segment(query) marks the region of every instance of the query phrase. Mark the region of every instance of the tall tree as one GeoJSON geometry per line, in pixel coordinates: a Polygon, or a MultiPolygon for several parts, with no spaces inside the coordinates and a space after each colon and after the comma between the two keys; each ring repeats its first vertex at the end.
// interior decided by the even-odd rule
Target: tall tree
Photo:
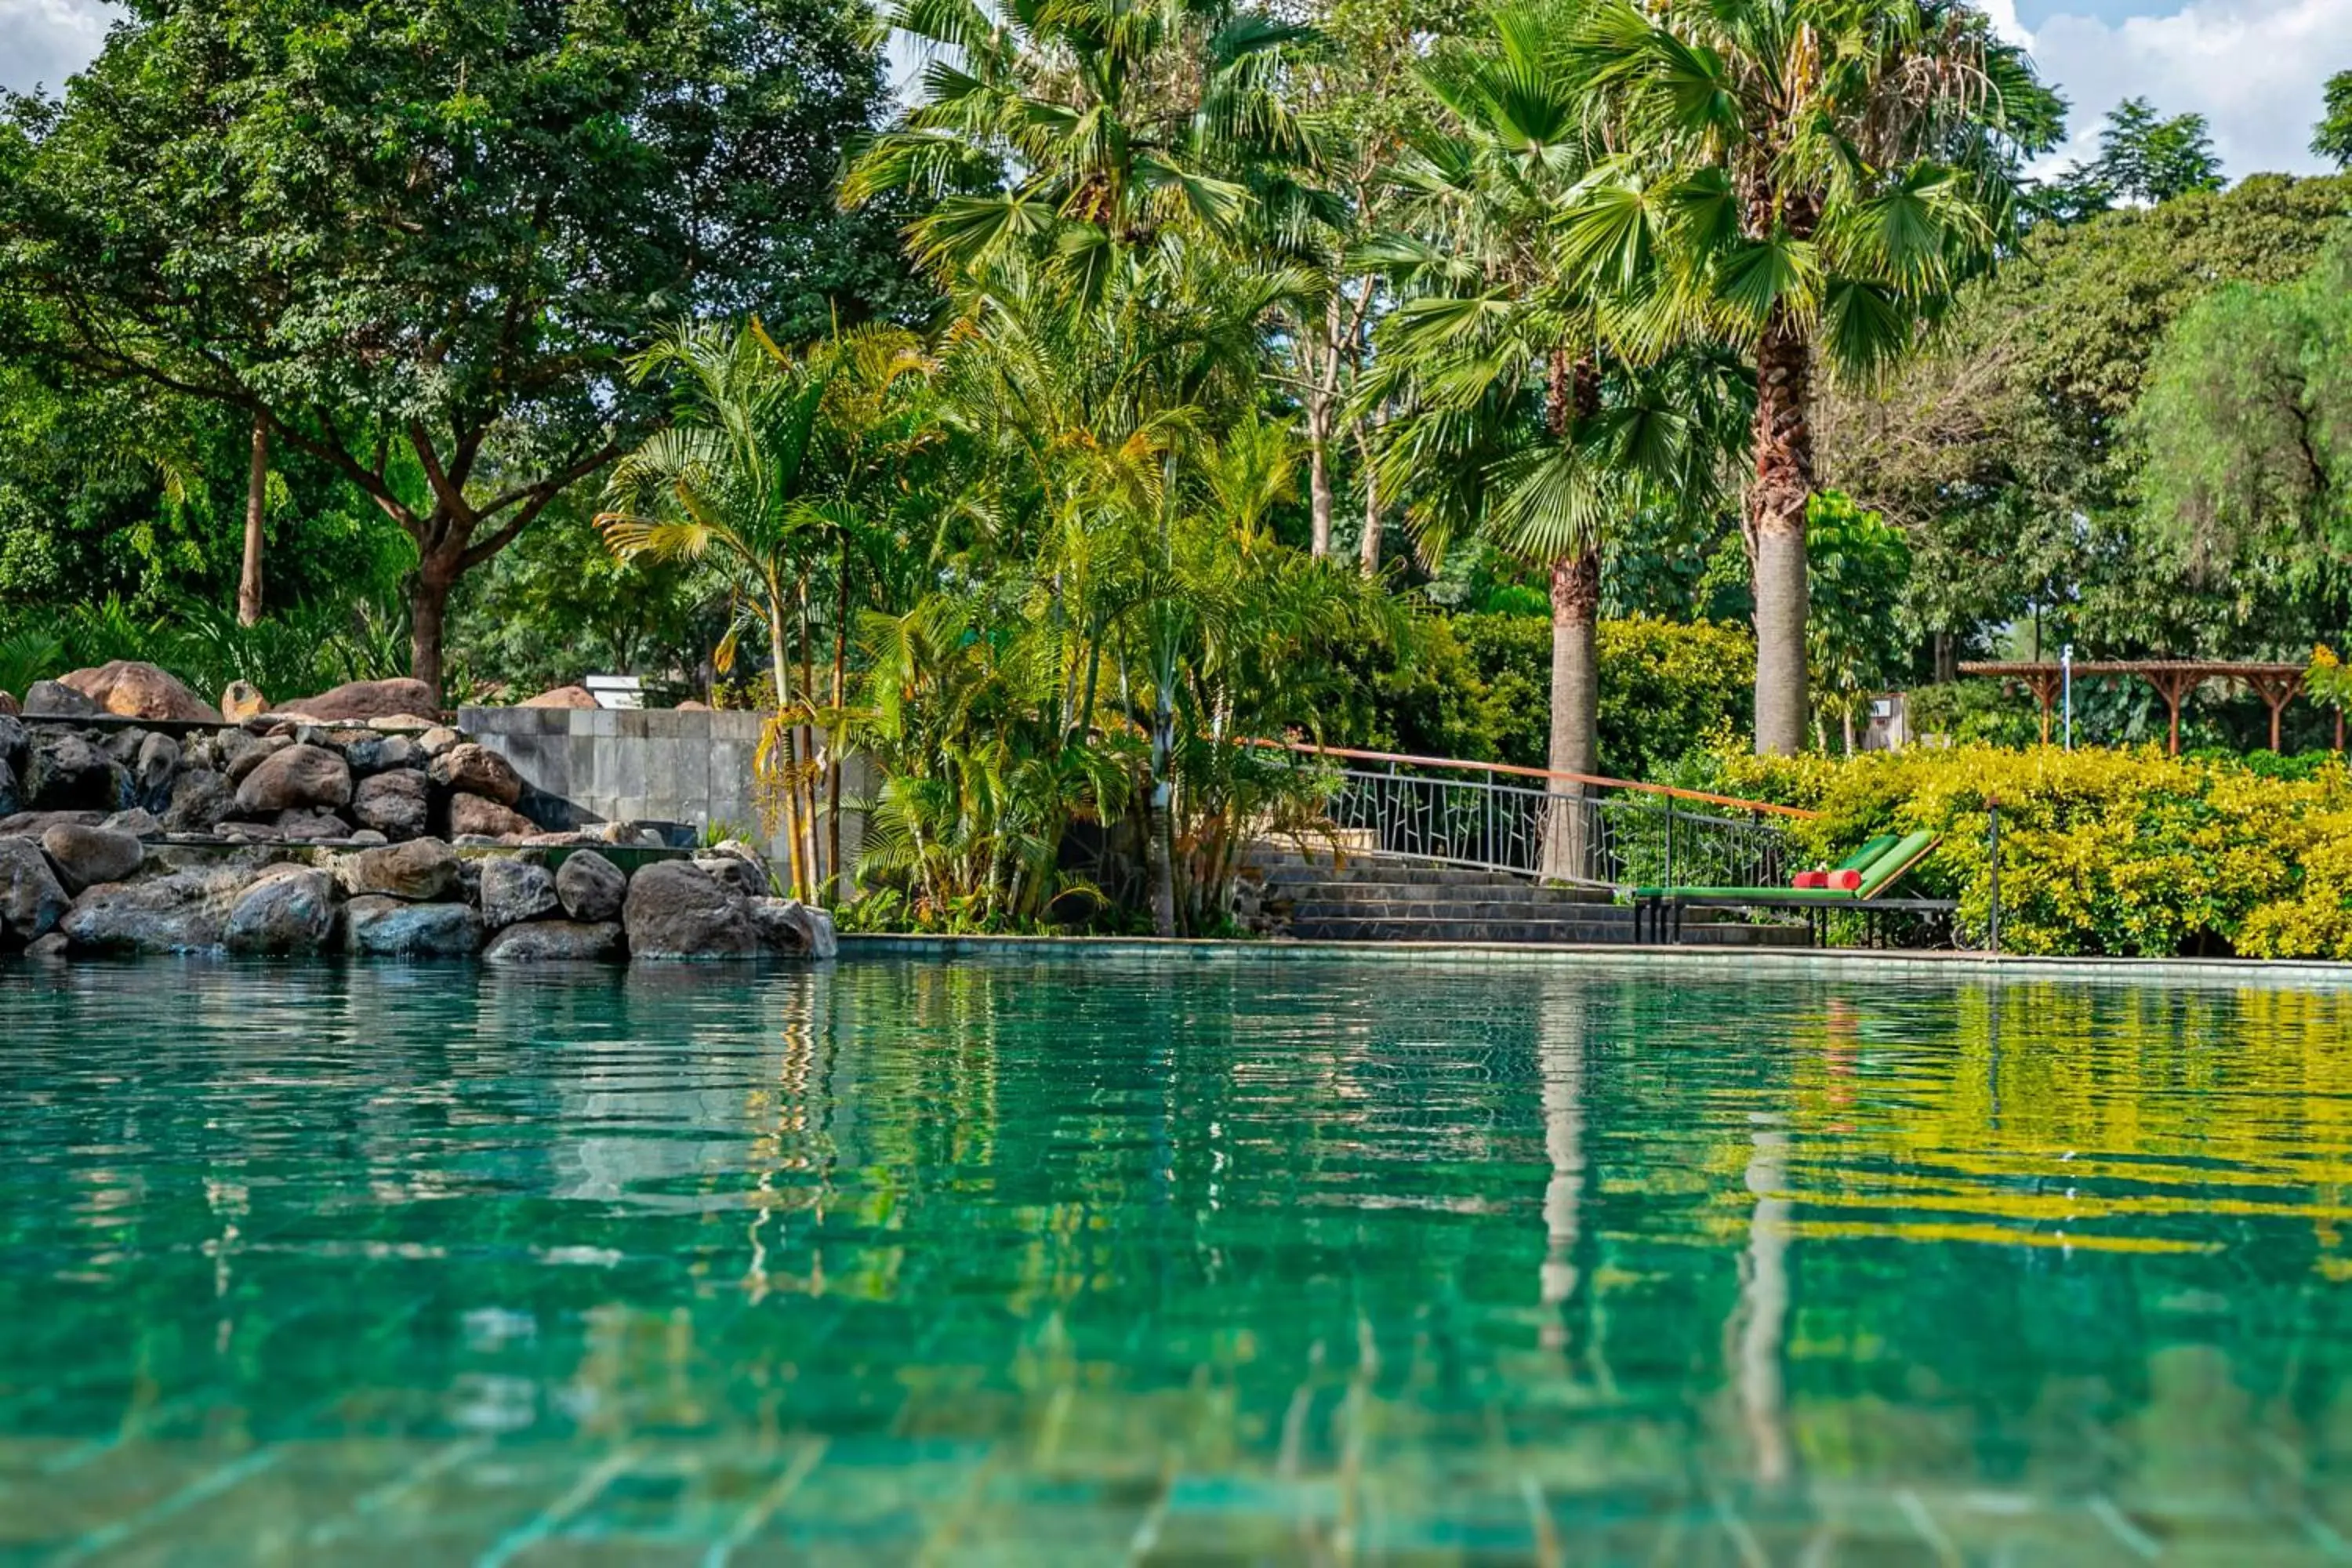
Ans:
{"type": "Polygon", "coordinates": [[[2220,158],[2211,146],[2209,121],[2193,112],[2162,119],[2147,99],[2128,98],[2109,112],[2099,136],[2100,153],[2088,163],[2074,165],[2056,182],[2054,208],[2060,216],[2075,221],[2117,205],[2153,205],[2192,193],[2219,191],[2225,186],[2220,158]]]}
{"type": "Polygon", "coordinates": [[[1886,366],[1911,349],[1967,276],[1990,266],[2017,225],[2021,158],[2053,142],[2060,107],[2017,49],[1997,39],[1981,13],[1949,0],[1724,0],[1647,10],[1622,0],[1602,0],[1580,32],[1565,65],[1598,102],[1618,157],[1584,188],[1568,224],[1571,253],[1625,296],[1621,331],[1660,346],[1693,333],[1735,342],[1754,357],[1757,388],[1746,524],[1754,575],[1758,647],[1755,742],[1761,752],[1795,752],[1808,730],[1806,511],[1816,485],[1812,407],[1819,361],[1858,375],[1886,366]]]}
{"type": "Polygon", "coordinates": [[[417,552],[409,592],[413,673],[438,689],[448,593],[462,574],[496,555],[566,489],[613,459],[660,411],[617,370],[664,323],[703,308],[758,306],[782,332],[821,328],[832,283],[870,281],[879,228],[833,214],[824,196],[844,138],[869,123],[881,93],[877,67],[845,13],[801,0],[430,0],[397,6],[314,0],[146,0],[59,101],[16,100],[8,108],[16,175],[0,196],[0,292],[41,307],[0,317],[47,327],[14,346],[98,374],[132,378],[230,406],[276,444],[326,462],[401,526],[417,552]]]}
{"type": "Polygon", "coordinates": [[[2332,160],[2339,169],[2352,169],[2352,70],[2343,70],[2332,75],[2325,84],[2323,117],[2315,127],[2309,149],[2314,155],[2332,160]]]}

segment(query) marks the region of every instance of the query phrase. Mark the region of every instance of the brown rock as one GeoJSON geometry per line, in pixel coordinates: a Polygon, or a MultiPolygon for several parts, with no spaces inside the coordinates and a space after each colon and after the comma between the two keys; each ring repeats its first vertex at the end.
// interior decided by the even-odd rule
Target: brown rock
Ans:
{"type": "Polygon", "coordinates": [[[478,744],[467,743],[455,746],[431,758],[429,772],[433,782],[444,788],[484,797],[505,806],[513,806],[523,793],[523,780],[506,758],[478,744]]]}
{"type": "Polygon", "coordinates": [[[352,797],[352,777],[349,767],[342,758],[328,749],[296,743],[274,753],[247,773],[236,790],[238,810],[249,814],[273,813],[315,806],[336,808],[348,805],[352,797]]]}
{"type": "Polygon", "coordinates": [[[368,721],[395,715],[411,715],[428,720],[437,719],[438,706],[423,682],[405,677],[381,681],[349,683],[316,696],[281,704],[280,712],[322,721],[368,721]]]}
{"type": "Polygon", "coordinates": [[[688,700],[677,703],[675,711],[712,711],[710,705],[695,700],[688,700]]]}
{"type": "Polygon", "coordinates": [[[209,770],[194,769],[182,772],[174,783],[169,806],[163,817],[163,826],[170,832],[198,834],[211,833],[235,808],[235,792],[226,778],[209,770]]]}
{"type": "Polygon", "coordinates": [[[594,697],[582,686],[571,685],[547,690],[527,700],[519,705],[525,708],[576,710],[593,710],[598,706],[594,697]]]}
{"type": "Polygon", "coordinates": [[[364,851],[340,860],[335,868],[338,881],[353,895],[383,895],[415,901],[443,900],[459,884],[459,860],[447,844],[433,839],[417,840],[364,851]]]}
{"type": "Polygon", "coordinates": [[[223,773],[232,785],[238,784],[268,758],[294,744],[291,735],[256,738],[239,731],[229,731],[220,738],[221,755],[226,759],[223,773]]]}
{"type": "Polygon", "coordinates": [[[440,728],[437,718],[430,720],[411,714],[393,714],[379,717],[367,721],[369,729],[380,733],[415,736],[440,728]]]}
{"type": "Polygon", "coordinates": [[[5,690],[0,690],[0,717],[13,717],[18,715],[21,711],[17,700],[5,690]]]}
{"type": "Polygon", "coordinates": [[[626,890],[627,878],[610,860],[592,850],[566,856],[557,872],[556,886],[563,909],[575,921],[592,923],[611,921],[619,915],[626,890]]]}
{"type": "Polygon", "coordinates": [[[286,840],[292,842],[338,841],[347,838],[352,831],[351,825],[331,812],[306,808],[278,812],[275,824],[286,840]]]}
{"type": "Polygon", "coordinates": [[[121,881],[136,871],[143,860],[144,847],[136,837],[105,828],[59,824],[47,829],[41,837],[41,846],[58,869],[68,890],[77,893],[92,887],[121,881]]]}
{"type": "Polygon", "coordinates": [[[0,933],[28,942],[47,935],[58,923],[68,908],[68,898],[47,858],[37,847],[21,838],[0,838],[0,933]]]}
{"type": "Polygon", "coordinates": [[[245,680],[236,680],[230,683],[224,690],[219,705],[221,712],[227,722],[241,723],[268,711],[268,699],[257,688],[245,680]]]}
{"type": "Polygon", "coordinates": [[[632,957],[656,960],[746,957],[756,953],[758,942],[743,900],[696,866],[679,861],[661,861],[643,868],[631,879],[622,916],[632,957]]]}
{"type": "Polygon", "coordinates": [[[510,836],[525,836],[537,832],[536,825],[499,802],[463,791],[449,797],[449,826],[453,836],[471,836],[499,838],[510,836]]]}
{"type": "Polygon", "coordinates": [[[421,770],[403,769],[378,773],[360,781],[353,797],[351,813],[359,823],[395,839],[415,838],[425,833],[428,817],[428,791],[426,776],[421,770]]]}
{"type": "Polygon", "coordinates": [[[142,662],[116,660],[100,667],[73,671],[61,678],[62,683],[82,693],[103,711],[124,717],[155,721],[220,722],[223,715],[169,673],[153,665],[142,662]]]}

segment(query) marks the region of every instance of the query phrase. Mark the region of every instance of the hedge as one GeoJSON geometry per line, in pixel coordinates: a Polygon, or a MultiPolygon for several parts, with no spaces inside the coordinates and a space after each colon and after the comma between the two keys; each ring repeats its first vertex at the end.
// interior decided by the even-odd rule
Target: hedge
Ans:
{"type": "Polygon", "coordinates": [[[1806,856],[1829,861],[1876,832],[1927,829],[1943,836],[1910,890],[1958,898],[1963,928],[1981,932],[1990,907],[1987,803],[1998,800],[2001,823],[2001,921],[2003,950],[2030,953],[2352,958],[2352,778],[2339,757],[2320,758],[2298,777],[2268,776],[2231,758],[2165,756],[2156,750],[1969,747],[1866,753],[1850,760],[1717,755],[1713,782],[1726,792],[1817,809],[1822,816],[1796,829],[1806,856]]]}

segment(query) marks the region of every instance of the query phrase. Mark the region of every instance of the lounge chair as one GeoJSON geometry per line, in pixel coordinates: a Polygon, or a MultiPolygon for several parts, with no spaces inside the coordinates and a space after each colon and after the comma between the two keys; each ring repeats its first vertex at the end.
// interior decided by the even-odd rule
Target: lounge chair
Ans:
{"type": "Polygon", "coordinates": [[[1853,888],[1649,886],[1633,889],[1636,939],[1640,940],[1646,926],[1653,941],[1679,942],[1683,910],[1691,907],[1782,909],[1822,912],[1809,922],[1818,933],[1825,926],[1827,910],[1861,906],[1870,910],[1948,910],[1957,906],[1952,900],[1892,900],[1889,893],[1940,841],[1935,834],[1920,831],[1898,837],[1893,835],[1876,836],[1842,861],[1834,870],[1859,873],[1853,888]]]}

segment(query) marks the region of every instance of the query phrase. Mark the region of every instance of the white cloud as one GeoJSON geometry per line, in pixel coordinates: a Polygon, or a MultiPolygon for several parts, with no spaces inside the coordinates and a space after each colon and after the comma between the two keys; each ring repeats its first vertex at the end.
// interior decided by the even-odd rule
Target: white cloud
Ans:
{"type": "Polygon", "coordinates": [[[96,0],[0,0],[0,88],[22,91],[41,83],[53,92],[98,53],[116,11],[96,0]]]}
{"type": "Polygon", "coordinates": [[[2057,14],[2030,31],[2018,25],[2013,0],[1995,0],[1988,7],[2004,32],[2028,45],[2044,79],[2058,86],[2072,105],[2069,142],[2048,164],[2053,168],[2095,154],[2097,132],[2107,111],[2127,96],[2146,97],[2166,116],[2193,111],[2207,116],[2225,172],[2233,180],[2259,172],[2319,173],[2326,167],[2307,151],[2313,127],[2321,117],[2323,83],[2330,74],[2352,68],[2352,0],[2197,0],[2168,14],[2137,16],[2112,22],[2077,14],[2057,14]]]}

